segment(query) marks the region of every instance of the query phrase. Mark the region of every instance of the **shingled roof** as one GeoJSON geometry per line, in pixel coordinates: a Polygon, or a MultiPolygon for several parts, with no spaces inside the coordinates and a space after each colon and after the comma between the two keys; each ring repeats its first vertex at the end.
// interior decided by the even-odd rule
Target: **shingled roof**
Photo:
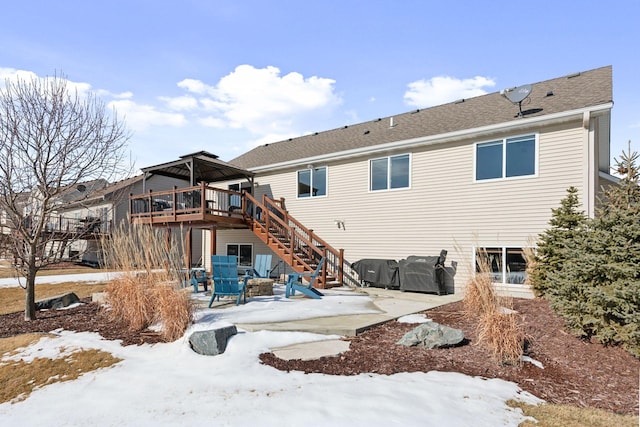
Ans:
{"type": "Polygon", "coordinates": [[[231,164],[247,169],[304,159],[389,143],[461,131],[559,113],[602,105],[612,102],[612,66],[599,68],[533,84],[530,96],[522,104],[523,116],[518,118],[518,106],[513,104],[498,92],[392,116],[278,142],[260,146],[230,161],[231,164]]]}

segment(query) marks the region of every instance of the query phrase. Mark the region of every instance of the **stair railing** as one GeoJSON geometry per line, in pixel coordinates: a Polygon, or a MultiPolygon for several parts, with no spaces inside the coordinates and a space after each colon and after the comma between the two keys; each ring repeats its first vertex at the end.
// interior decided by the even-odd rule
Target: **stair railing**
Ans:
{"type": "Polygon", "coordinates": [[[334,248],[297,220],[290,215],[288,211],[283,208],[283,199],[275,200],[263,195],[260,202],[250,194],[243,192],[243,212],[255,234],[259,235],[261,233],[268,237],[267,244],[271,243],[287,255],[287,261],[292,268],[301,267],[303,271],[313,271],[320,259],[325,258],[321,280],[323,284],[327,284],[327,276],[332,276],[338,283],[343,284],[344,268],[344,249],[338,250],[334,248]]]}

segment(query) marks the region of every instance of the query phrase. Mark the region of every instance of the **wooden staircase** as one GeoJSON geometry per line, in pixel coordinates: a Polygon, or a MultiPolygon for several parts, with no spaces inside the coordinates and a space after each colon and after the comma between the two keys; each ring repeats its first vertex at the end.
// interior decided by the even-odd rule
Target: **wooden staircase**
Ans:
{"type": "MultiPolygon", "coordinates": [[[[283,207],[283,200],[274,200],[264,195],[260,202],[250,194],[243,192],[243,211],[248,224],[255,235],[268,246],[295,271],[300,273],[314,271],[321,259],[325,258],[321,273],[317,279],[316,286],[320,288],[328,288],[345,285],[345,278],[351,279],[345,273],[344,251],[335,249],[290,215],[283,207]]],[[[351,284],[349,279],[346,284],[351,284]]]]}

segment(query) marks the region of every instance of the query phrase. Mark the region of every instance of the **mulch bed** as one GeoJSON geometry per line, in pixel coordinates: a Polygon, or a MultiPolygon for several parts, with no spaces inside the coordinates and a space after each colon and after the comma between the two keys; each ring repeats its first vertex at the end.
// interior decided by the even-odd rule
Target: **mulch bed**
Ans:
{"type": "Polygon", "coordinates": [[[463,373],[468,375],[502,379],[518,383],[521,388],[551,403],[604,409],[620,413],[638,415],[638,384],[640,369],[640,361],[619,347],[608,347],[578,339],[566,332],[563,320],[552,311],[545,300],[515,299],[513,308],[520,313],[523,326],[528,339],[527,355],[543,364],[544,370],[526,362],[519,367],[498,365],[486,349],[476,344],[475,323],[465,318],[461,301],[424,312],[427,317],[438,323],[463,330],[468,342],[462,346],[444,349],[429,349],[402,346],[395,343],[404,335],[418,325],[393,321],[366,331],[358,336],[350,338],[350,349],[341,355],[309,361],[295,360],[288,361],[280,359],[271,353],[260,355],[262,362],[281,370],[291,370],[338,375],[354,375],[365,373],[392,374],[402,372],[427,372],[432,370],[463,373]]]}
{"type": "MultiPolygon", "coordinates": [[[[521,320],[529,341],[527,354],[544,365],[544,370],[526,362],[521,366],[504,366],[495,362],[484,348],[475,344],[476,336],[473,323],[462,315],[462,303],[452,303],[424,313],[438,323],[463,330],[468,343],[458,347],[432,350],[395,344],[403,335],[418,325],[392,321],[373,328],[356,337],[344,338],[351,342],[349,350],[341,355],[309,361],[279,359],[271,353],[260,354],[261,361],[278,369],[339,375],[356,375],[362,373],[375,373],[387,375],[402,372],[427,372],[432,370],[458,372],[468,375],[502,379],[518,383],[521,388],[551,403],[600,408],[620,413],[638,415],[638,383],[640,371],[640,361],[618,347],[608,347],[578,339],[566,332],[563,320],[556,315],[545,300],[515,299],[514,308],[521,314],[521,320]]],[[[161,336],[151,331],[131,331],[121,322],[113,322],[94,304],[87,304],[71,309],[38,312],[38,320],[24,322],[22,312],[0,316],[0,338],[30,332],[47,332],[59,329],[97,332],[106,339],[123,341],[123,345],[162,342],[161,336]]]]}
{"type": "Polygon", "coordinates": [[[163,341],[159,334],[150,330],[140,331],[130,330],[124,323],[111,321],[103,310],[96,304],[90,303],[90,297],[82,300],[85,304],[73,308],[62,310],[46,310],[37,312],[37,319],[26,323],[22,312],[9,314],[0,316],[0,338],[26,333],[41,332],[48,332],[60,329],[81,332],[97,332],[104,338],[110,340],[122,340],[122,345],[139,345],[145,343],[157,343],[163,341]]]}

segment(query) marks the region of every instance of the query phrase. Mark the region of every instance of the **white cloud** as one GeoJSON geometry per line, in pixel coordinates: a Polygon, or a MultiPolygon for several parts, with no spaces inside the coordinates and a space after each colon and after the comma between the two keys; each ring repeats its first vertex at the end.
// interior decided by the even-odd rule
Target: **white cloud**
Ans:
{"type": "Polygon", "coordinates": [[[159,99],[165,102],[168,108],[175,111],[184,111],[193,110],[198,107],[198,103],[197,99],[191,96],[185,95],[187,96],[172,97],[174,98],[166,97],[160,97],[159,99]]]}
{"type": "Polygon", "coordinates": [[[422,108],[442,104],[460,99],[465,99],[486,94],[485,87],[492,87],[496,84],[494,80],[488,77],[478,76],[468,79],[459,79],[447,76],[437,76],[427,80],[419,80],[408,84],[408,89],[403,96],[406,104],[422,108]]]}
{"type": "Polygon", "coordinates": [[[183,114],[173,113],[158,111],[154,106],[138,104],[130,100],[116,100],[108,103],[107,106],[116,110],[119,115],[124,116],[128,127],[137,131],[141,131],[153,126],[182,126],[186,124],[187,120],[183,114]]]}
{"type": "Polygon", "coordinates": [[[334,92],[334,80],[315,76],[304,78],[300,73],[292,72],[282,76],[278,68],[271,66],[259,69],[249,65],[239,65],[234,71],[220,79],[216,85],[212,86],[198,80],[188,79],[183,80],[177,85],[192,94],[200,96],[198,100],[206,116],[200,122],[214,127],[244,128],[255,134],[261,135],[276,134],[288,134],[294,131],[295,123],[303,121],[304,117],[339,104],[341,100],[334,92]]]}
{"type": "MultiPolygon", "coordinates": [[[[60,78],[65,76],[51,76],[41,77],[31,71],[12,69],[14,68],[0,68],[0,87],[4,87],[7,80],[14,82],[20,80],[25,82],[29,82],[34,79],[42,81],[43,83],[54,78],[60,78]]],[[[91,85],[88,83],[80,82],[76,82],[66,79],[67,85],[67,89],[72,92],[76,91],[79,96],[84,96],[91,91],[91,85]]]]}

